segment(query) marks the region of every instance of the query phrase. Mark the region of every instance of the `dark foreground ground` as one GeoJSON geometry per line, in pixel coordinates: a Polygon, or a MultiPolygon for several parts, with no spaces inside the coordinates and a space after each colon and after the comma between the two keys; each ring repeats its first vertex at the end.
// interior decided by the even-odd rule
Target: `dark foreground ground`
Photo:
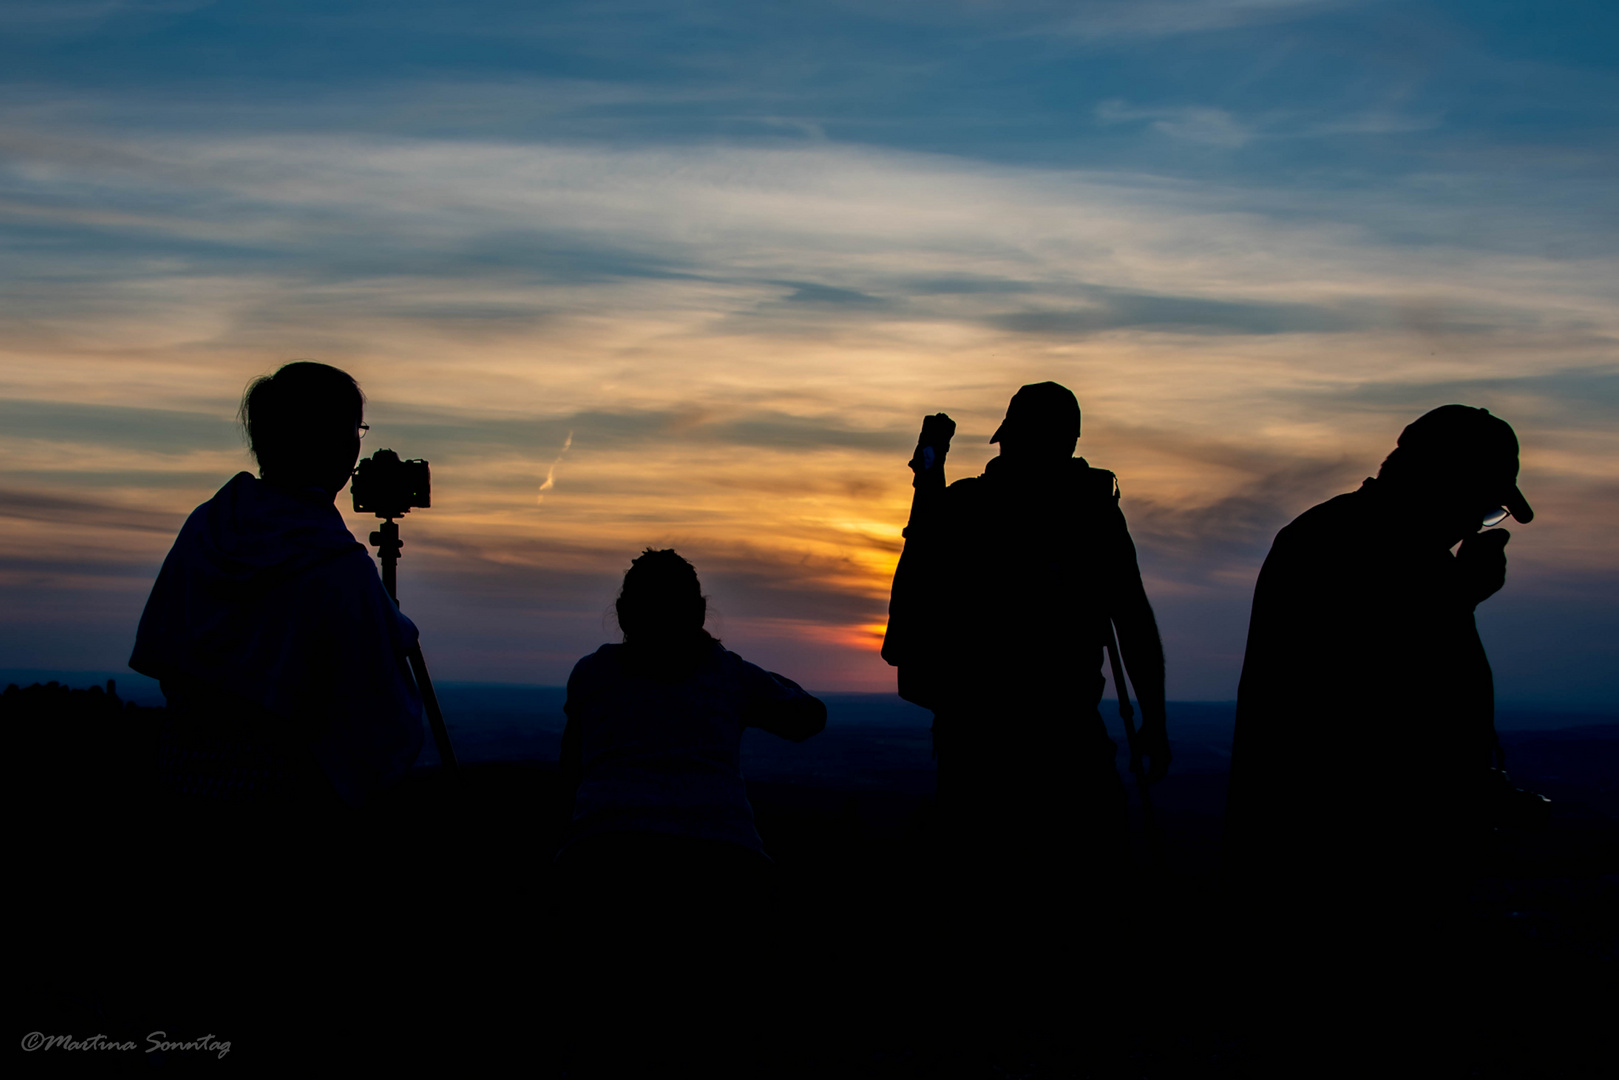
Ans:
{"type": "MultiPolygon", "coordinates": [[[[1615,972],[1615,768],[1619,726],[1597,725],[1513,737],[1514,778],[1557,798],[1547,832],[1500,834],[1480,874],[1435,930],[1411,933],[1418,949],[1347,957],[1330,946],[1348,936],[1324,927],[1262,963],[1250,945],[1255,914],[1229,902],[1216,873],[1223,778],[1195,763],[1159,789],[1156,849],[1137,819],[1137,876],[1123,911],[1094,903],[1099,884],[1076,879],[1074,916],[1012,964],[980,978],[958,960],[969,928],[953,924],[935,874],[971,870],[972,853],[938,852],[929,797],[911,781],[890,789],[825,781],[751,783],[760,832],[777,864],[777,899],[762,936],[761,962],[722,980],[689,979],[690,992],[715,995],[696,1054],[678,1066],[642,1059],[637,1075],[1119,1077],[1403,1075],[1549,1077],[1611,1075],[1615,972]]],[[[230,859],[231,834],[204,834],[170,812],[146,780],[156,711],[126,708],[100,691],[8,693],[0,716],[19,750],[12,762],[14,1040],[35,1032],[133,1044],[131,1049],[12,1051],[27,1069],[194,1073],[441,1071],[581,1076],[608,1073],[622,1057],[578,1041],[577,1017],[612,1012],[614,1001],[582,1000],[551,862],[565,812],[554,766],[531,761],[465,766],[458,783],[433,770],[413,774],[390,804],[322,839],[331,859],[319,879],[287,885],[285,868],[298,862],[254,839],[247,867],[230,859]],[[212,1035],[209,1046],[148,1052],[155,1031],[171,1044],[212,1035]]],[[[1381,925],[1399,925],[1400,894],[1391,886],[1382,896],[1381,925]]],[[[608,1027],[628,1045],[645,1033],[608,1027]]]]}

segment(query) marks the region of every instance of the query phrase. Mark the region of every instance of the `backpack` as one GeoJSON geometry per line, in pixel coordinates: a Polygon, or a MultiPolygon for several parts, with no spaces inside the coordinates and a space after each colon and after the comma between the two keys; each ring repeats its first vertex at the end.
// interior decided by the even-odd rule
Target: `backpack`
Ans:
{"type": "MultiPolygon", "coordinates": [[[[963,611],[960,583],[962,578],[957,545],[968,528],[995,528],[994,507],[985,505],[992,489],[987,475],[957,481],[946,489],[940,480],[931,488],[918,484],[891,592],[889,619],[881,654],[886,662],[897,669],[900,698],[937,712],[956,680],[955,661],[939,647],[940,634],[959,630],[971,614],[963,611]]],[[[1114,473],[1090,467],[1083,457],[1071,461],[1070,486],[1058,496],[1069,500],[1078,528],[1089,529],[1111,519],[1123,523],[1118,511],[1119,490],[1114,473]]],[[[1076,536],[1075,558],[1081,541],[1076,536]]]]}

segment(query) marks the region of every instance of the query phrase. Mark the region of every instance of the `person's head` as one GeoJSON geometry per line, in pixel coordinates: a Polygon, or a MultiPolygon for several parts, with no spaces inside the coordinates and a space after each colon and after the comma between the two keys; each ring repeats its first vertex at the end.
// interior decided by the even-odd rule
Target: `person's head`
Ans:
{"type": "Polygon", "coordinates": [[[1072,458],[1081,429],[1080,407],[1073,393],[1057,383],[1048,381],[1024,386],[1011,398],[1004,420],[989,441],[1000,444],[1002,457],[1033,462],[1054,462],[1072,458]]]}
{"type": "Polygon", "coordinates": [[[1517,486],[1519,444],[1511,426],[1482,408],[1452,404],[1433,409],[1404,428],[1395,448],[1380,468],[1378,480],[1424,505],[1424,513],[1458,540],[1472,533],[1493,516],[1498,519],[1503,509],[1520,522],[1531,522],[1534,513],[1517,486]]]}
{"type": "Polygon", "coordinates": [[[286,364],[273,374],[255,379],[246,390],[238,413],[263,479],[291,488],[316,487],[336,495],[346,483],[359,456],[365,398],[354,378],[337,368],[307,360],[286,364]]]}
{"type": "Polygon", "coordinates": [[[626,643],[665,640],[691,635],[702,629],[706,619],[707,605],[695,568],[673,550],[647,550],[631,562],[615,605],[618,621],[626,643]]]}

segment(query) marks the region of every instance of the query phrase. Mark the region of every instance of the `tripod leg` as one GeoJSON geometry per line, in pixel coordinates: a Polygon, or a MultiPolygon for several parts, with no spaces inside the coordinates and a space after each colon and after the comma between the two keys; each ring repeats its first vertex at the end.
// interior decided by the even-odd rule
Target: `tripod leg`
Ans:
{"type": "Polygon", "coordinates": [[[1162,835],[1158,827],[1150,793],[1150,786],[1146,779],[1145,768],[1133,720],[1134,712],[1129,699],[1129,691],[1111,618],[1107,623],[1105,647],[1110,664],[1119,704],[1119,711],[1125,730],[1130,758],[1130,771],[1134,773],[1142,805],[1144,831],[1148,842],[1149,854],[1154,864],[1162,864],[1162,835]]]}
{"type": "Polygon", "coordinates": [[[427,671],[419,644],[408,655],[408,659],[422,697],[437,748],[446,773],[454,776],[457,772],[457,762],[437,698],[427,671]]]}

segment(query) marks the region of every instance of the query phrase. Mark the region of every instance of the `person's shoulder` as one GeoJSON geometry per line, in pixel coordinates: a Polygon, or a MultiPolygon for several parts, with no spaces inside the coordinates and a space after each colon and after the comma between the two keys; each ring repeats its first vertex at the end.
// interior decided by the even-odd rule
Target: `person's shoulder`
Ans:
{"type": "Polygon", "coordinates": [[[1341,543],[1354,543],[1359,531],[1349,527],[1362,518],[1365,512],[1363,490],[1338,495],[1304,511],[1278,532],[1272,546],[1273,554],[1324,552],[1341,543]]]}
{"type": "Polygon", "coordinates": [[[1281,531],[1291,535],[1306,535],[1325,530],[1336,530],[1346,522],[1360,517],[1362,513],[1363,491],[1356,491],[1335,496],[1304,511],[1281,531]]]}
{"type": "Polygon", "coordinates": [[[269,489],[264,482],[247,471],[239,471],[229,478],[204,505],[215,502],[255,497],[260,491],[269,489]]]}
{"type": "Polygon", "coordinates": [[[619,664],[624,646],[620,643],[604,643],[595,651],[580,658],[576,663],[574,668],[576,672],[593,670],[619,664]]]}
{"type": "Polygon", "coordinates": [[[608,643],[601,646],[594,652],[581,657],[572,668],[567,683],[568,689],[576,693],[585,687],[612,682],[621,673],[623,644],[608,643]]]}
{"type": "Polygon", "coordinates": [[[263,483],[249,473],[243,471],[237,473],[228,480],[210,497],[195,507],[188,517],[185,525],[193,528],[202,526],[209,518],[219,515],[234,516],[236,506],[246,500],[251,500],[254,495],[253,486],[263,483]]]}
{"type": "Polygon", "coordinates": [[[199,507],[195,518],[204,519],[210,542],[231,557],[258,566],[280,566],[287,569],[305,567],[323,562],[339,553],[369,557],[366,546],[357,542],[331,498],[286,490],[242,471],[234,476],[208,502],[199,507]]]}
{"type": "Polygon", "coordinates": [[[739,654],[727,648],[720,642],[716,640],[708,663],[717,667],[723,671],[739,671],[743,672],[758,671],[763,671],[763,669],[744,658],[739,654]]]}
{"type": "Polygon", "coordinates": [[[1082,497],[1112,500],[1116,502],[1121,497],[1118,479],[1115,473],[1109,470],[1091,466],[1084,457],[1072,458],[1072,479],[1082,497]]]}
{"type": "Polygon", "coordinates": [[[212,507],[238,514],[250,508],[255,509],[267,502],[276,502],[281,496],[275,487],[246,471],[239,471],[231,477],[205,502],[197,509],[212,507]]]}
{"type": "Polygon", "coordinates": [[[710,662],[713,666],[710,670],[716,671],[721,679],[736,685],[752,686],[760,683],[773,681],[769,671],[716,642],[714,655],[710,662]]]}
{"type": "Polygon", "coordinates": [[[982,506],[985,501],[991,497],[991,490],[985,474],[956,479],[945,488],[940,505],[948,515],[958,515],[973,508],[982,506]]]}

